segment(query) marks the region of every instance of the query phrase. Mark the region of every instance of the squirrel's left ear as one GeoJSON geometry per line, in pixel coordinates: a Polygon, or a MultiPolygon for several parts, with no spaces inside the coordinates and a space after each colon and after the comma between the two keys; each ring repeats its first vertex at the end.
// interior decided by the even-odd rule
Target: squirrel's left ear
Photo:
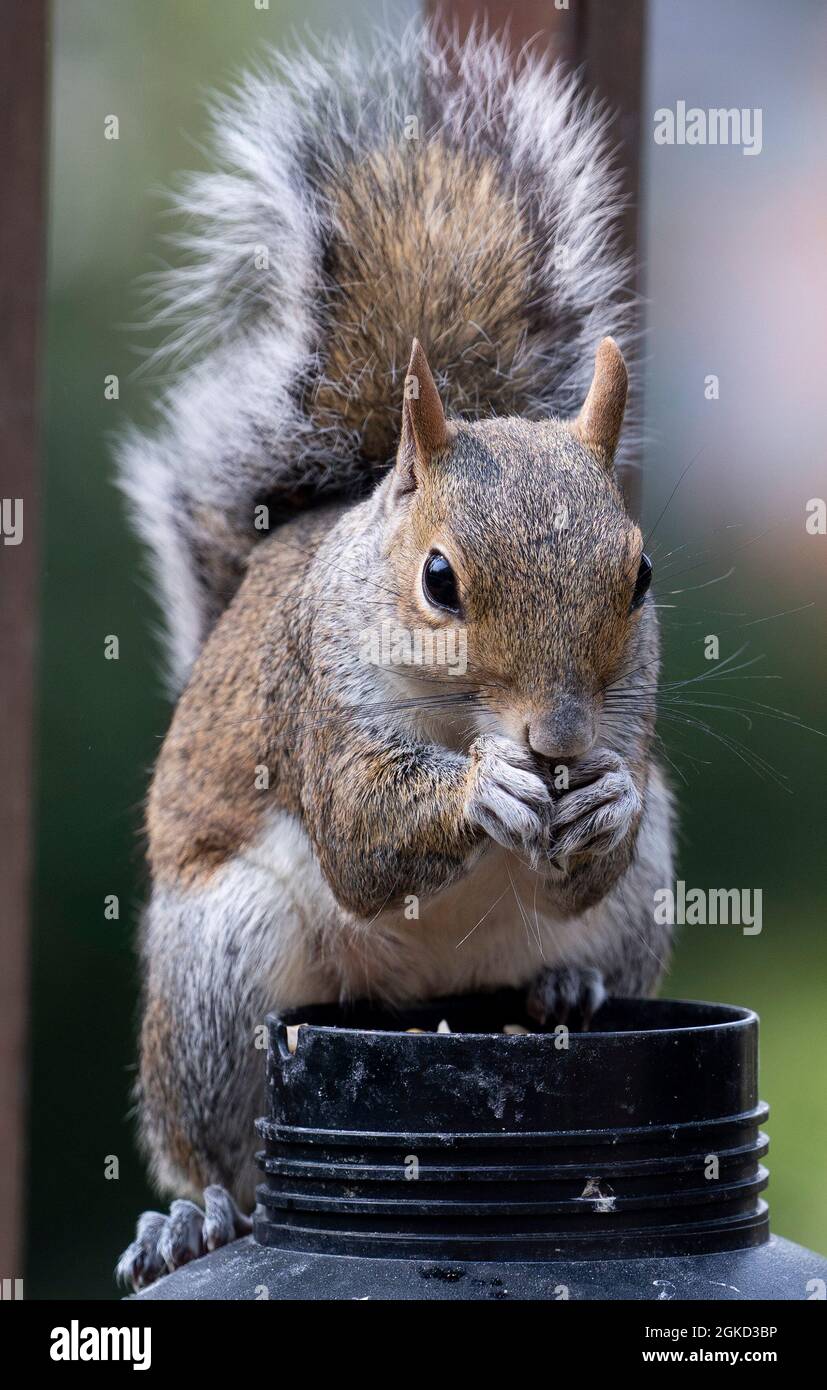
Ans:
{"type": "Polygon", "coordinates": [[[611,468],[622,426],[628,387],[628,373],[622,353],[613,338],[607,337],[601,341],[596,354],[594,375],[588,394],[579,414],[570,426],[575,437],[598,458],[605,468],[611,468]]]}
{"type": "Polygon", "coordinates": [[[449,447],[453,438],[453,429],[446,419],[440,397],[420,342],[416,337],[413,341],[411,356],[405,380],[402,427],[397,464],[403,486],[409,491],[417,485],[417,467],[424,471],[433,456],[449,447]]]}

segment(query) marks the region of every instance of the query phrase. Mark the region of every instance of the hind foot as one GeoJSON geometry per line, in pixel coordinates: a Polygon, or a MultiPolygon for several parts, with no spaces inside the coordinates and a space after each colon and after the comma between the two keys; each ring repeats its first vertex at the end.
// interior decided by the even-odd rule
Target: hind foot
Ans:
{"type": "Polygon", "coordinates": [[[115,1276],[137,1292],[162,1276],[250,1232],[252,1225],[250,1218],[241,1213],[230,1194],[222,1187],[213,1184],[204,1190],[204,1210],[186,1198],[173,1201],[168,1215],[153,1211],[144,1212],[138,1221],[135,1239],[119,1258],[115,1276]]]}
{"type": "Polygon", "coordinates": [[[544,970],[535,980],[529,990],[526,1005],[529,1015],[543,1026],[565,1024],[572,1028],[587,1031],[593,1016],[608,996],[601,972],[593,967],[558,967],[544,970]]]}

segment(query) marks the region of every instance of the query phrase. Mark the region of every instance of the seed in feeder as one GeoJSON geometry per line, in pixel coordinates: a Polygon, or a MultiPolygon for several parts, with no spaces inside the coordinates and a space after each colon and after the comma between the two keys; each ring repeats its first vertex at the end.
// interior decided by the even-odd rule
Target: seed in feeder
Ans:
{"type": "Polygon", "coordinates": [[[298,1025],[288,1025],[286,1029],[288,1050],[291,1054],[295,1054],[297,1047],[299,1029],[307,1025],[303,1023],[298,1025]]]}
{"type": "Polygon", "coordinates": [[[439,1023],[437,1027],[437,1033],[447,1034],[451,1032],[451,1030],[447,1021],[448,1020],[443,1019],[439,1023]]]}
{"type": "Polygon", "coordinates": [[[529,1030],[525,1026],[518,1024],[508,1024],[503,1027],[503,1033],[512,1036],[528,1034],[529,1030]]]}
{"type": "Polygon", "coordinates": [[[406,1033],[413,1034],[422,1034],[425,1030],[415,1027],[406,1029],[406,1033]]]}

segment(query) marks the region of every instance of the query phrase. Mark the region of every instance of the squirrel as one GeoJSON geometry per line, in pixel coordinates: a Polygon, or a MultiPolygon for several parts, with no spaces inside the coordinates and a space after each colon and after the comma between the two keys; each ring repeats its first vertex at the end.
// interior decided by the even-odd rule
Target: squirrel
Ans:
{"type": "Polygon", "coordinates": [[[141,935],[144,994],[138,1095],[142,1141],[158,1187],[176,1198],[169,1213],[145,1212],[118,1271],[136,1287],[249,1229],[255,1189],[254,1118],[263,1111],[263,1065],[256,1034],[268,1010],[367,997],[395,1006],[463,991],[524,986],[537,1023],[587,1022],[607,995],[653,992],[667,961],[670,929],[654,922],[653,891],[671,878],[673,810],[653,748],[660,643],[649,560],[617,479],[629,374],[617,340],[630,340],[635,316],[615,228],[623,204],[603,112],[560,67],[527,55],[515,67],[501,38],[447,39],[431,28],[409,30],[362,56],[348,46],[300,55],[245,80],[215,114],[216,169],[192,177],[180,196],[189,262],[157,286],[161,317],[180,326],[171,348],[185,357],[151,430],[124,438],[120,469],[137,525],[152,553],[168,629],[174,715],[154,771],[146,814],[151,891],[141,935]],[[375,655],[380,631],[414,634],[400,661],[375,655]],[[463,661],[444,661],[449,637],[463,661]]]}

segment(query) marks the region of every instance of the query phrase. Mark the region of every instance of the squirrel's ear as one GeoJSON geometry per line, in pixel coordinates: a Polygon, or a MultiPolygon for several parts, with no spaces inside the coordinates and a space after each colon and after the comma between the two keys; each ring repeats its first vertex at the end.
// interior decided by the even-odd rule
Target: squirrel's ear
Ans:
{"type": "Polygon", "coordinates": [[[616,342],[609,336],[601,341],[596,354],[594,375],[588,394],[579,414],[571,426],[574,435],[606,468],[610,468],[617,446],[622,425],[627,395],[628,375],[624,359],[616,342]]]}
{"type": "Polygon", "coordinates": [[[425,353],[417,338],[413,342],[411,356],[404,388],[403,417],[397,467],[408,489],[416,486],[416,465],[426,466],[434,455],[448,448],[453,438],[453,431],[445,416],[441,400],[432,376],[425,353]]]}

